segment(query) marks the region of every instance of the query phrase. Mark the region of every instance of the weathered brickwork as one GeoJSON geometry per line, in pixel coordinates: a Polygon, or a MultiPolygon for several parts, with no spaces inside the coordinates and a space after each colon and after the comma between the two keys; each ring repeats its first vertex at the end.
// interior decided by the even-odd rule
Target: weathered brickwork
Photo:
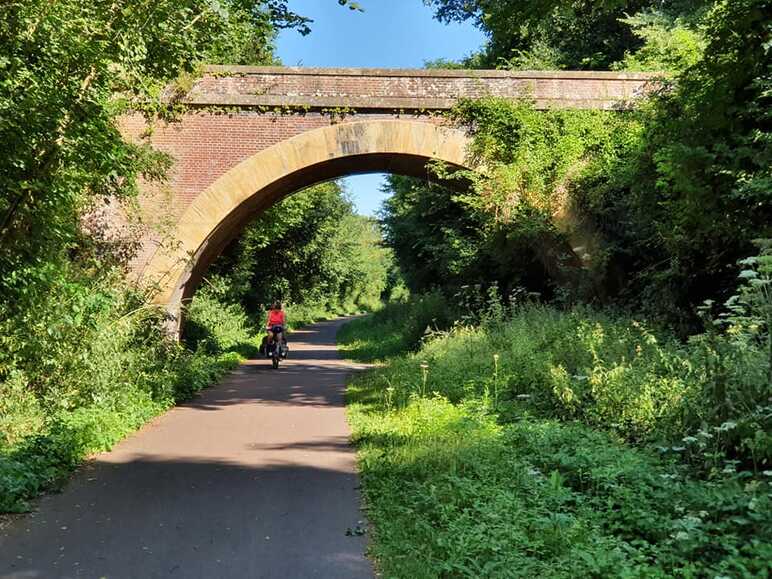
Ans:
{"type": "MultiPolygon", "coordinates": [[[[351,114],[342,117],[318,112],[310,112],[302,114],[278,114],[246,110],[236,113],[195,111],[185,115],[177,122],[154,127],[151,140],[154,147],[171,155],[176,161],[168,184],[175,193],[177,207],[184,209],[201,192],[227,171],[254,154],[304,132],[334,124],[383,119],[397,119],[397,115],[379,113],[363,115],[351,114]]],[[[138,139],[147,128],[144,119],[140,114],[123,119],[123,131],[129,137],[138,139]]],[[[444,123],[443,119],[435,117],[403,117],[438,124],[444,123]]]]}

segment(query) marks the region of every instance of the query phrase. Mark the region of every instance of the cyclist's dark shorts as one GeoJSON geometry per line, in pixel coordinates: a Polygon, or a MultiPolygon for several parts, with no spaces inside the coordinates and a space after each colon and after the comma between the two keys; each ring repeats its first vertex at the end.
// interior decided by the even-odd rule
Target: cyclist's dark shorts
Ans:
{"type": "Polygon", "coordinates": [[[270,331],[275,334],[278,333],[282,333],[283,331],[283,326],[281,325],[275,325],[271,327],[270,331]]]}

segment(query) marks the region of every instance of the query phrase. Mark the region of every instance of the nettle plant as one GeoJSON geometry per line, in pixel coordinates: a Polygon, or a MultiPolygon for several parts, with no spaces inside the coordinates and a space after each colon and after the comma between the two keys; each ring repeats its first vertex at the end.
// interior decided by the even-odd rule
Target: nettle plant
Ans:
{"type": "Polygon", "coordinates": [[[728,324],[730,333],[736,333],[752,340],[761,341],[765,345],[768,357],[768,368],[767,373],[770,383],[772,383],[772,239],[758,239],[753,242],[760,250],[758,255],[749,257],[738,262],[744,268],[739,275],[742,283],[737,294],[733,295],[725,304],[728,311],[720,316],[718,322],[728,324]]]}
{"type": "Polygon", "coordinates": [[[706,322],[706,332],[694,338],[693,343],[697,344],[704,363],[703,383],[704,409],[710,408],[710,413],[701,415],[703,424],[695,436],[686,436],[683,441],[694,450],[701,450],[714,468],[719,462],[734,463],[726,460],[725,452],[751,462],[754,471],[764,470],[765,474],[769,473],[772,443],[770,428],[772,421],[772,314],[772,239],[758,239],[753,242],[760,249],[758,254],[739,261],[740,268],[738,290],[724,304],[724,310],[715,319],[710,316],[715,304],[708,299],[698,310],[706,322]]]}

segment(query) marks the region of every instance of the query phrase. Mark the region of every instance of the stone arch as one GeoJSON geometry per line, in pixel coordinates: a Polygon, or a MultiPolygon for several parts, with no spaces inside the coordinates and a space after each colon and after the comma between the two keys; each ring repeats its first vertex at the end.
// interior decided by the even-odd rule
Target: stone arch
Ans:
{"type": "Polygon", "coordinates": [[[395,120],[391,119],[340,123],[302,133],[254,154],[231,169],[200,194],[181,215],[174,232],[175,249],[158,249],[142,271],[142,278],[156,284],[159,289],[155,301],[176,315],[182,303],[192,296],[206,269],[232,239],[257,215],[287,195],[316,183],[351,174],[373,172],[387,172],[421,177],[427,176],[426,163],[436,159],[456,168],[465,167],[468,138],[463,131],[424,121],[395,120]]]}

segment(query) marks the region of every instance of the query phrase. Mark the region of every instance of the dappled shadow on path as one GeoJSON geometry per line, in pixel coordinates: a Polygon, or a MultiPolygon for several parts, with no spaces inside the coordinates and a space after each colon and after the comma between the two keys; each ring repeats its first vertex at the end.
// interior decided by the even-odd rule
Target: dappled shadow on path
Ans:
{"type": "Polygon", "coordinates": [[[247,448],[251,450],[272,451],[308,450],[322,452],[340,452],[349,449],[351,445],[348,436],[339,436],[335,437],[329,437],[322,440],[310,441],[303,441],[287,443],[262,443],[258,442],[247,445],[247,448]]]}
{"type": "Polygon", "coordinates": [[[272,369],[269,359],[251,360],[232,372],[220,385],[203,391],[193,400],[180,406],[206,410],[216,410],[229,405],[254,402],[297,405],[340,406],[344,404],[343,396],[346,378],[349,372],[345,367],[322,366],[314,363],[302,363],[295,361],[293,353],[293,360],[288,360],[277,370],[272,369]]]}
{"type": "Polygon", "coordinates": [[[203,391],[193,401],[183,404],[181,408],[194,408],[200,410],[217,410],[234,404],[267,403],[286,405],[309,405],[342,407],[344,403],[344,394],[347,377],[352,373],[361,370],[360,366],[339,359],[333,329],[340,324],[335,322],[323,322],[312,327],[296,331],[291,335],[289,357],[276,369],[272,368],[270,359],[261,357],[249,360],[228,375],[220,385],[203,391]]]}

